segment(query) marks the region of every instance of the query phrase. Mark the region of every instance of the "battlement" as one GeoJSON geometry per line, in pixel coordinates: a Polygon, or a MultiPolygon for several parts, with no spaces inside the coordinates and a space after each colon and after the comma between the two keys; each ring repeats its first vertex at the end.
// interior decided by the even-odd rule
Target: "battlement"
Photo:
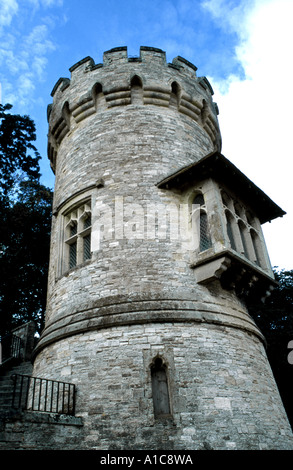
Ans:
{"type": "MultiPolygon", "coordinates": [[[[77,73],[88,72],[99,68],[113,65],[117,66],[129,63],[152,63],[153,66],[159,65],[164,66],[164,65],[182,72],[187,71],[191,77],[192,76],[196,77],[197,66],[180,56],[175,57],[171,63],[167,63],[165,51],[158,48],[143,46],[140,47],[140,55],[136,57],[128,56],[127,46],[117,47],[104,52],[103,57],[103,63],[95,64],[94,59],[88,56],[78,62],[69,68],[72,76],[77,73]]],[[[66,78],[60,78],[56,83],[51,93],[52,98],[60,87],[61,91],[70,84],[70,79],[66,78]]]]}
{"type": "Polygon", "coordinates": [[[158,106],[183,115],[204,129],[216,150],[221,150],[221,138],[217,119],[218,109],[216,104],[212,101],[213,90],[206,77],[196,77],[197,67],[187,60],[180,56],[175,57],[171,63],[167,63],[166,54],[163,50],[152,47],[141,46],[139,57],[128,56],[127,47],[116,47],[103,53],[103,63],[96,63],[89,55],[70,67],[71,78],[59,78],[52,91],[53,103],[48,106],[49,137],[48,154],[54,172],[58,148],[66,134],[83,120],[96,113],[106,112],[116,107],[132,105],[139,106],[158,106]]]}

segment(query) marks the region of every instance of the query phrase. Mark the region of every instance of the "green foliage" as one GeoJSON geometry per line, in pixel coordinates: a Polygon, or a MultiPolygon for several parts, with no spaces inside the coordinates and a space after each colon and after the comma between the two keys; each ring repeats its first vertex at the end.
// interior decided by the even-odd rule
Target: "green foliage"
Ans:
{"type": "Polygon", "coordinates": [[[249,312],[262,332],[266,339],[267,345],[267,354],[273,372],[285,407],[292,427],[293,425],[293,403],[292,399],[293,381],[293,365],[289,363],[288,358],[289,351],[288,346],[289,341],[293,340],[293,270],[275,270],[275,277],[279,284],[278,286],[266,300],[264,304],[260,302],[249,307],[249,312]]]}
{"type": "Polygon", "coordinates": [[[40,330],[43,323],[46,300],[52,199],[52,191],[40,184],[39,155],[32,143],[35,139],[35,126],[29,117],[9,114],[6,110],[11,109],[10,105],[0,106],[0,216],[1,220],[0,237],[0,334],[4,334],[18,325],[30,320],[35,320],[40,330]]]}
{"type": "Polygon", "coordinates": [[[0,196],[7,196],[18,181],[24,178],[38,180],[40,176],[39,162],[40,156],[32,142],[36,140],[35,127],[34,122],[27,116],[16,115],[6,112],[12,108],[11,104],[0,105],[0,196]]]}

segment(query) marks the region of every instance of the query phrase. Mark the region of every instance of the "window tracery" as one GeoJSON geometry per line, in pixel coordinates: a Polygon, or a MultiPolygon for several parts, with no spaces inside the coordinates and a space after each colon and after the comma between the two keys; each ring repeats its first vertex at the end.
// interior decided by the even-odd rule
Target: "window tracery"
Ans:
{"type": "Polygon", "coordinates": [[[73,209],[64,216],[65,243],[64,264],[64,271],[68,270],[86,261],[91,258],[91,209],[90,200],[73,209]]]}

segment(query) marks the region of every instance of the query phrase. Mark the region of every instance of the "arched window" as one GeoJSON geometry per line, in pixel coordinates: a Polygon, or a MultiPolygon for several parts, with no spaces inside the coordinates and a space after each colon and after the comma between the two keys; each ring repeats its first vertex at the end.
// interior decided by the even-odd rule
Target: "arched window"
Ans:
{"type": "Polygon", "coordinates": [[[167,371],[167,367],[163,362],[161,358],[157,357],[151,366],[152,391],[154,411],[155,418],[160,417],[167,416],[171,414],[170,405],[168,385],[167,371]]]}
{"type": "Polygon", "coordinates": [[[65,253],[63,270],[65,271],[72,268],[86,261],[91,258],[91,208],[90,201],[87,201],[65,215],[65,253]]]}
{"type": "Polygon", "coordinates": [[[199,251],[201,252],[206,250],[212,246],[211,239],[209,231],[208,220],[206,211],[205,207],[205,203],[203,195],[200,193],[195,196],[195,197],[193,201],[193,205],[195,205],[200,206],[199,223],[199,251]]]}

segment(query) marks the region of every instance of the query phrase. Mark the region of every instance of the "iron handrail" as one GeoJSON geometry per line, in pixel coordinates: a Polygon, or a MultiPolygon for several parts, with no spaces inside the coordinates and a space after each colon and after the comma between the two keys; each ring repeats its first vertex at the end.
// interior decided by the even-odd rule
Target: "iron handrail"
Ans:
{"type": "Polygon", "coordinates": [[[12,401],[12,407],[15,408],[30,411],[36,411],[40,412],[70,415],[75,416],[75,384],[63,382],[25,375],[15,374],[12,377],[14,383],[12,401]]]}
{"type": "Polygon", "coordinates": [[[21,338],[16,335],[12,333],[7,334],[7,335],[0,337],[0,365],[12,359],[18,359],[20,358],[21,346],[21,338]]]}

